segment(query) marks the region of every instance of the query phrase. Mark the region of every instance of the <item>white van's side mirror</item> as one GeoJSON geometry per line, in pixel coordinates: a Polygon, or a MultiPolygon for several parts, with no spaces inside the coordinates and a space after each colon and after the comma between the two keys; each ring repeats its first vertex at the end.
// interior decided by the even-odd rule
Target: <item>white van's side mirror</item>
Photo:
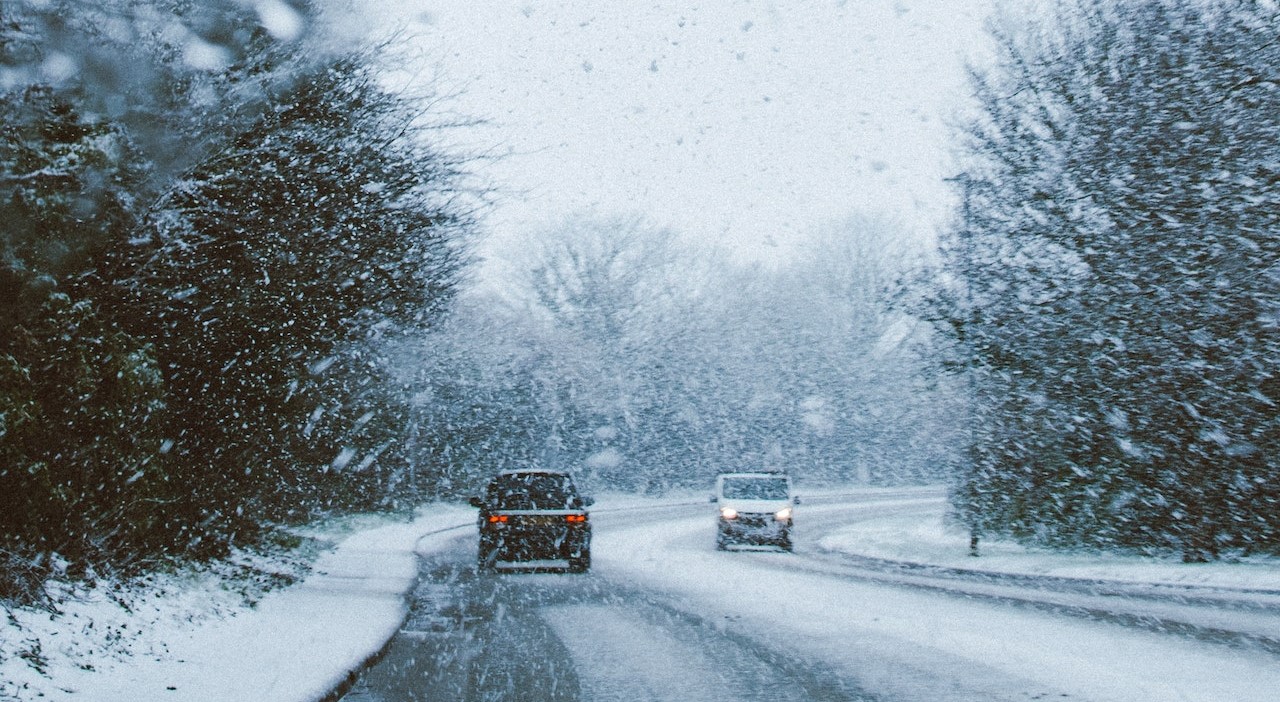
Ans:
{"type": "Polygon", "coordinates": [[[793,497],[793,504],[797,505],[801,503],[801,498],[797,495],[793,497]]]}
{"type": "Polygon", "coordinates": [[[718,499],[716,495],[710,495],[709,498],[709,502],[714,503],[718,501],[718,499]]]}

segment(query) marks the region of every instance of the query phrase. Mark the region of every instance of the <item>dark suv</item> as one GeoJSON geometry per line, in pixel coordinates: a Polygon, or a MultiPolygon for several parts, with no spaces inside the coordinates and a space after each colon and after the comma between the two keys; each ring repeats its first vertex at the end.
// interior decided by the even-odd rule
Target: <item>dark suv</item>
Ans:
{"type": "Polygon", "coordinates": [[[481,496],[471,498],[470,503],[479,509],[479,536],[478,565],[481,570],[493,570],[499,561],[564,560],[570,572],[585,572],[590,566],[591,527],[586,509],[593,500],[580,495],[569,472],[540,469],[506,470],[491,479],[481,496]]]}

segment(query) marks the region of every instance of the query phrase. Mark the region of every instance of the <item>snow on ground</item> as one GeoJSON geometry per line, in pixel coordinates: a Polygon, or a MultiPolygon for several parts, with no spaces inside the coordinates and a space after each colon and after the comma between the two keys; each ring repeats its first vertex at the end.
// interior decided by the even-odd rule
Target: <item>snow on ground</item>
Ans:
{"type": "Polygon", "coordinates": [[[1244,558],[1229,562],[1186,564],[1159,558],[1098,552],[1063,553],[1025,547],[1011,542],[981,541],[978,559],[968,556],[968,533],[944,525],[942,501],[938,501],[933,508],[920,513],[904,513],[865,519],[826,534],[817,543],[822,549],[888,559],[927,563],[955,568],[995,572],[1187,585],[1209,585],[1222,587],[1280,589],[1280,559],[1262,557],[1244,558]]]}
{"type": "Polygon", "coordinates": [[[0,624],[0,700],[89,700],[93,702],[186,701],[308,702],[322,698],[340,684],[394,634],[406,613],[405,595],[418,577],[414,546],[436,531],[469,523],[475,512],[454,506],[434,506],[410,522],[388,523],[384,518],[363,526],[318,558],[307,577],[294,586],[269,592],[251,607],[213,576],[193,574],[156,577],[153,590],[123,594],[128,610],[102,590],[78,592],[76,598],[59,605],[61,613],[14,609],[8,621],[0,624]],[[43,675],[29,664],[33,656],[42,659],[43,675]]]}
{"type": "MultiPolygon", "coordinates": [[[[801,554],[714,552],[711,506],[701,492],[663,499],[602,495],[596,506],[595,570],[601,575],[677,594],[682,602],[725,628],[774,632],[770,639],[832,665],[852,667],[862,682],[905,699],[958,699],[957,690],[977,691],[994,699],[1015,690],[1037,689],[1104,700],[1270,700],[1280,685],[1280,673],[1268,657],[1138,631],[785,569],[789,559],[802,558],[807,547],[989,570],[1251,587],[1280,588],[1280,559],[1189,566],[1104,555],[1058,555],[985,542],[981,559],[967,557],[967,538],[943,529],[940,493],[929,491],[859,491],[911,511],[888,516],[869,515],[800,547],[801,554]],[[677,506],[677,516],[628,520],[625,512],[655,505],[677,506]]],[[[417,573],[415,553],[434,552],[474,524],[471,508],[438,505],[422,509],[414,521],[362,524],[316,561],[310,574],[296,586],[270,592],[250,608],[210,577],[177,576],[156,586],[158,595],[131,599],[131,612],[92,592],[63,605],[59,616],[19,609],[0,628],[0,700],[183,701],[308,702],[322,698],[382,647],[401,624],[417,573]],[[38,649],[47,675],[39,675],[17,652],[38,649]]],[[[831,495],[812,494],[796,514],[811,525],[824,516],[867,507],[833,504],[831,495]]]]}
{"type": "Polygon", "coordinates": [[[603,701],[687,702],[691,700],[710,700],[733,699],[747,696],[752,691],[734,689],[733,680],[717,680],[702,673],[717,667],[695,643],[679,638],[618,607],[602,605],[585,606],[575,605],[543,609],[542,615],[569,650],[577,667],[584,699],[603,701]],[[619,664],[643,659],[644,664],[619,664]],[[681,681],[679,685],[672,685],[673,680],[681,681]]]}

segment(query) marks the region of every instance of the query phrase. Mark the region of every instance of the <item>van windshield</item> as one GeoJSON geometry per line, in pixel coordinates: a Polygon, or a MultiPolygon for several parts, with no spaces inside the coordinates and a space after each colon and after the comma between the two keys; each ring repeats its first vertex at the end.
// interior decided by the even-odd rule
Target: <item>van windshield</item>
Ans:
{"type": "Polygon", "coordinates": [[[722,484],[722,493],[724,498],[748,500],[784,500],[789,498],[787,479],[779,477],[725,477],[722,484]]]}

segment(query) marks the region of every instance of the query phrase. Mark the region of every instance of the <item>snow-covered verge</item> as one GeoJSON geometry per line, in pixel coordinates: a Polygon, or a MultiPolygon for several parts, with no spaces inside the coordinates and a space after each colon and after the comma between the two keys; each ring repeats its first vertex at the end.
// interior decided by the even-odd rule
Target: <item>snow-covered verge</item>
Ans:
{"type": "Polygon", "coordinates": [[[945,502],[939,498],[935,503],[914,507],[908,511],[863,519],[833,531],[817,541],[821,549],[878,558],[931,564],[953,568],[1005,573],[1187,585],[1202,585],[1254,589],[1280,589],[1280,558],[1257,556],[1207,563],[1185,564],[1175,560],[1095,551],[1057,552],[1026,547],[1006,541],[981,540],[978,558],[969,556],[969,534],[944,523],[945,502]]]}
{"type": "Polygon", "coordinates": [[[254,562],[255,571],[299,578],[296,584],[264,592],[262,587],[229,576],[222,567],[153,576],[123,589],[103,582],[94,588],[65,589],[55,594],[56,610],[12,608],[0,626],[0,700],[78,700],[134,702],[138,700],[235,700],[307,702],[324,698],[384,645],[405,617],[405,596],[418,576],[414,548],[424,535],[468,522],[474,513],[463,507],[434,505],[419,511],[416,519],[397,522],[382,518],[333,523],[308,533],[312,542],[338,542],[309,563],[299,565],[296,553],[277,562],[254,562]]]}

